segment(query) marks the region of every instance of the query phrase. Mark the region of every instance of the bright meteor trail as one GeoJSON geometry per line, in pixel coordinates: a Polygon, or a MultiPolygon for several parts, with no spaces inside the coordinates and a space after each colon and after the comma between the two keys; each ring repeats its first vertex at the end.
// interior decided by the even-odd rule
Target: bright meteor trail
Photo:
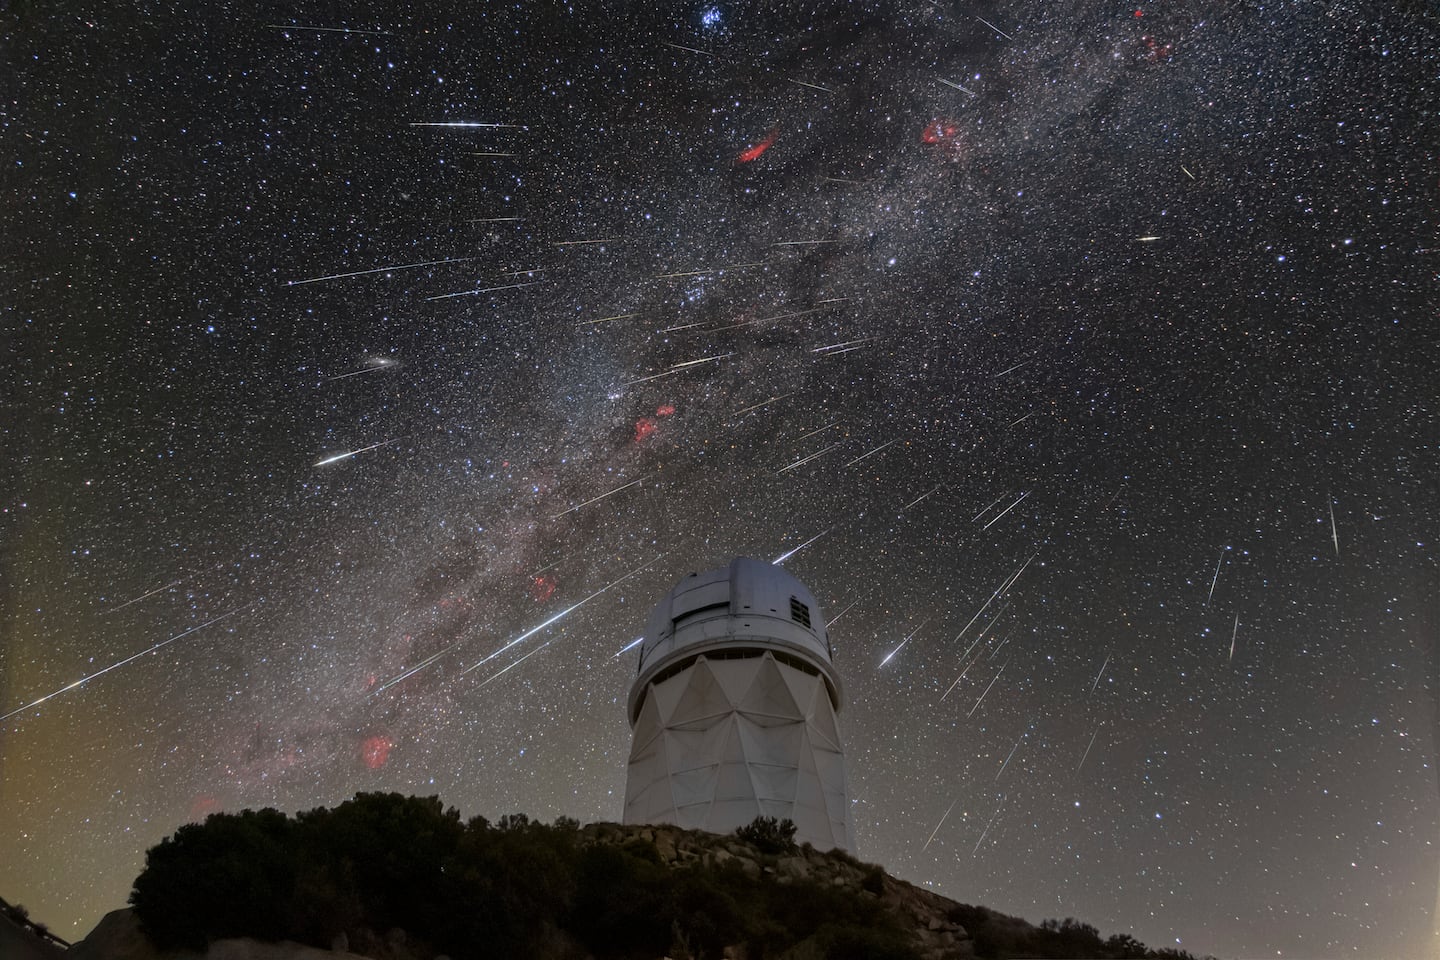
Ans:
{"type": "Polygon", "coordinates": [[[152,646],[71,683],[10,712],[0,717],[1,722],[39,705],[54,697],[81,686],[88,682],[156,651],[174,642],[256,605],[257,601],[223,614],[157,643],[152,646]]]}

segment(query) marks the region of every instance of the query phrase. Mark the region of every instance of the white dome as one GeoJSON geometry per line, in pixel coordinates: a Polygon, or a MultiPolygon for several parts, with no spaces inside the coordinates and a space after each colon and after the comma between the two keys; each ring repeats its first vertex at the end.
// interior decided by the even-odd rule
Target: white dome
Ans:
{"type": "Polygon", "coordinates": [[[638,674],[629,694],[628,716],[633,732],[623,820],[627,823],[672,823],[725,834],[763,815],[794,821],[797,839],[823,850],[854,847],[839,717],[841,690],[819,605],[808,589],[782,568],[740,556],[724,567],[686,577],[662,598],[650,616],[641,645],[638,674]]]}
{"type": "Polygon", "coordinates": [[[633,724],[646,682],[679,659],[720,647],[767,649],[797,655],[817,668],[825,677],[836,710],[842,706],[841,682],[831,663],[831,649],[820,605],[808,588],[781,566],[737,556],[728,565],[685,577],[658,602],[648,620],[640,648],[638,675],[630,696],[628,716],[633,724]]]}

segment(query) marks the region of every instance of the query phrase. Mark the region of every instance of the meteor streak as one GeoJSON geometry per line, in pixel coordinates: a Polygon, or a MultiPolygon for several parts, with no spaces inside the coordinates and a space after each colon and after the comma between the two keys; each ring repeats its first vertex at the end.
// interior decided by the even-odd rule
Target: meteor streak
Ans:
{"type": "Polygon", "coordinates": [[[978,96],[974,92],[959,84],[944,78],[937,78],[942,84],[961,91],[973,96],[978,96]]]}
{"type": "Polygon", "coordinates": [[[350,458],[362,453],[370,451],[398,441],[400,438],[387,439],[387,440],[357,449],[325,458],[315,463],[314,466],[319,467],[324,466],[350,458]]]}
{"type": "Polygon", "coordinates": [[[297,280],[287,281],[286,286],[301,285],[337,279],[420,268],[429,266],[474,261],[475,257],[453,258],[388,266],[345,273],[340,273],[297,280]]]}
{"type": "Polygon", "coordinates": [[[323,382],[330,382],[342,379],[346,379],[368,373],[391,368],[395,366],[395,362],[387,358],[376,358],[371,361],[371,366],[347,373],[325,378],[323,382]]]}
{"type": "Polygon", "coordinates": [[[255,601],[245,606],[228,612],[182,632],[56,690],[8,713],[0,717],[0,723],[37,706],[59,695],[81,686],[92,680],[156,651],[174,642],[256,605],[260,601],[255,601]]]}
{"type": "Polygon", "coordinates": [[[1088,744],[1076,769],[1077,774],[1082,767],[1085,761],[1098,734],[1100,727],[1103,726],[1103,720],[1102,723],[1098,724],[1088,744]]]}
{"type": "Polygon", "coordinates": [[[929,622],[928,618],[903,639],[901,643],[884,658],[878,666],[882,669],[912,638],[929,622]]]}
{"type": "Polygon", "coordinates": [[[1024,732],[1016,742],[1006,759],[997,773],[994,781],[997,782],[1025,737],[1024,732]]]}
{"type": "Polygon", "coordinates": [[[978,521],[980,517],[987,513],[997,505],[1003,498],[1005,494],[1003,494],[999,497],[998,497],[973,517],[972,522],[978,521]]]}
{"type": "Polygon", "coordinates": [[[1001,802],[981,836],[972,850],[972,856],[976,853],[1001,813],[1008,797],[1003,795],[1001,802]]]}
{"type": "Polygon", "coordinates": [[[616,320],[627,319],[639,316],[639,313],[629,313],[625,314],[609,316],[586,321],[582,321],[579,325],[592,325],[616,320]]]}
{"type": "Polygon", "coordinates": [[[839,421],[838,420],[833,420],[821,427],[797,438],[799,440],[803,440],[815,435],[835,425],[839,421]]]}
{"type": "Polygon", "coordinates": [[[828,446],[819,451],[794,462],[778,470],[777,475],[793,470],[810,462],[841,446],[844,441],[839,441],[828,446]]]}
{"type": "Polygon", "coordinates": [[[866,337],[853,340],[840,342],[815,348],[809,352],[815,353],[847,352],[847,350],[841,348],[851,348],[878,339],[875,337],[866,337]]]}
{"type": "Polygon", "coordinates": [[[1236,638],[1238,634],[1238,611],[1235,616],[1234,625],[1232,629],[1232,640],[1229,651],[1229,656],[1227,662],[1232,662],[1236,644],[1236,638]]]}
{"type": "Polygon", "coordinates": [[[899,437],[879,446],[856,458],[843,465],[849,467],[866,459],[894,444],[899,442],[899,437]]]}
{"type": "Polygon", "coordinates": [[[809,88],[824,92],[828,94],[833,94],[834,90],[815,84],[804,81],[791,78],[787,78],[791,82],[809,88]]]}
{"type": "Polygon", "coordinates": [[[554,641],[550,640],[542,644],[534,650],[522,656],[512,663],[486,679],[476,686],[476,690],[481,689],[504,674],[518,666],[526,660],[542,651],[554,641]]]}
{"type": "Polygon", "coordinates": [[[700,49],[677,44],[668,42],[664,45],[684,51],[698,54],[713,58],[715,58],[715,54],[700,49]]]}
{"type": "Polygon", "coordinates": [[[922,847],[922,853],[926,850],[953,809],[958,802],[958,796],[950,805],[942,816],[922,847]]]}
{"type": "Polygon", "coordinates": [[[1005,515],[1027,497],[1030,495],[1030,491],[1025,491],[1020,497],[983,527],[982,531],[988,529],[1001,519],[1005,515]]]}
{"type": "Polygon", "coordinates": [[[1100,669],[1089,693],[1093,694],[1098,685],[1111,657],[1108,653],[1100,669]]]}
{"type": "Polygon", "coordinates": [[[632,385],[666,377],[698,365],[712,362],[732,356],[733,352],[674,364],[671,368],[658,374],[651,375],[623,382],[627,386],[632,385]]]}
{"type": "Polygon", "coordinates": [[[1207,597],[1206,606],[1208,606],[1212,598],[1215,587],[1218,580],[1218,576],[1223,560],[1225,551],[1222,549],[1220,556],[1217,560],[1217,564],[1207,597]]]}
{"type": "Polygon", "coordinates": [[[666,273],[668,274],[655,275],[655,279],[681,278],[699,276],[722,272],[726,270],[752,267],[765,265],[765,261],[756,261],[716,266],[700,270],[666,273]]]}
{"type": "Polygon", "coordinates": [[[617,653],[612,656],[613,660],[632,649],[644,641],[644,635],[638,637],[622,648],[617,653]]]}
{"type": "Polygon", "coordinates": [[[833,525],[830,527],[789,551],[781,555],[772,561],[772,565],[779,565],[792,556],[805,548],[833,530],[833,525]]]}
{"type": "Polygon", "coordinates": [[[853,601],[844,609],[826,624],[827,629],[831,626],[847,613],[860,602],[860,598],[853,601]]]}
{"type": "Polygon", "coordinates": [[[766,400],[743,408],[731,415],[732,419],[737,418],[749,412],[759,409],[777,401],[785,399],[795,395],[795,391],[783,395],[773,396],[766,400]]]}
{"type": "Polygon", "coordinates": [[[1333,498],[1327,498],[1329,512],[1330,524],[1332,528],[1332,539],[1337,559],[1340,554],[1338,542],[1338,534],[1334,517],[1333,502],[1333,498]]]}
{"type": "Polygon", "coordinates": [[[641,483],[651,475],[646,475],[624,484],[598,496],[571,507],[559,513],[552,515],[551,519],[555,519],[609,497],[626,489],[641,483]]]}
{"type": "Polygon", "coordinates": [[[108,616],[117,612],[131,605],[174,587],[186,581],[189,577],[184,577],[173,581],[163,586],[154,589],[146,593],[120,604],[111,610],[105,612],[102,616],[108,616]]]}
{"type": "Polygon", "coordinates": [[[529,282],[495,286],[434,296],[425,298],[426,302],[429,302],[453,298],[476,295],[504,290],[516,289],[537,284],[541,281],[527,281],[529,282]]]}
{"type": "Polygon", "coordinates": [[[984,18],[976,16],[977,20],[1008,39],[1014,40],[1016,38],[1002,30],[984,18]]]}
{"type": "Polygon", "coordinates": [[[409,122],[410,127],[469,128],[513,128],[518,124],[508,123],[453,121],[443,122],[409,122]]]}
{"type": "Polygon", "coordinates": [[[967,717],[972,716],[986,697],[1011,660],[1007,660],[1002,666],[975,704],[967,714],[967,717]]]}
{"type": "Polygon", "coordinates": [[[457,675],[462,676],[484,664],[568,615],[626,580],[647,569],[666,555],[661,553],[659,556],[594,592],[580,601],[566,608],[540,624],[524,632],[457,675]]]}
{"type": "Polygon", "coordinates": [[[942,483],[936,485],[934,488],[918,497],[902,508],[903,512],[918,504],[940,490],[945,485],[942,483]]]}
{"type": "Polygon", "coordinates": [[[390,31],[370,30],[317,26],[297,25],[265,24],[266,28],[270,29],[318,32],[335,32],[345,34],[380,35],[393,35],[390,31]]]}

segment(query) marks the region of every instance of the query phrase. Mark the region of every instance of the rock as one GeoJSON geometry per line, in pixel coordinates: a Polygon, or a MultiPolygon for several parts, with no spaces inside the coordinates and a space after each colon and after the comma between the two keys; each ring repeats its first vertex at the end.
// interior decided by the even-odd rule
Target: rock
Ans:
{"type": "Polygon", "coordinates": [[[338,953],[348,952],[349,948],[349,938],[345,932],[341,931],[331,940],[331,951],[338,953]]]}
{"type": "Polygon", "coordinates": [[[797,856],[781,858],[776,865],[776,869],[781,877],[801,879],[810,877],[812,872],[810,865],[805,858],[797,856]]]}

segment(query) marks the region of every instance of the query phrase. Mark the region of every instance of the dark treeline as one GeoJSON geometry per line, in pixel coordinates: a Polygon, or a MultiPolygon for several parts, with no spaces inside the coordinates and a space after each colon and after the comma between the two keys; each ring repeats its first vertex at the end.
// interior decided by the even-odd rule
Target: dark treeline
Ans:
{"type": "MultiPolygon", "coordinates": [[[[326,949],[341,941],[353,953],[393,954],[394,930],[404,930],[406,951],[414,956],[534,958],[595,957],[601,960],[660,957],[719,958],[726,946],[741,946],[749,960],[789,956],[830,960],[917,960],[913,934],[874,894],[879,882],[858,889],[796,878],[781,886],[773,876],[748,877],[735,859],[717,866],[664,864],[653,843],[636,839],[620,845],[590,843],[573,819],[545,825],[516,814],[493,824],[480,817],[466,822],[437,799],[363,793],[331,810],[320,808],[291,817],[271,809],[212,815],[202,824],[186,825],[150,851],[129,899],[146,934],[161,948],[204,949],[209,941],[233,937],[296,941],[326,949]]],[[[981,908],[958,907],[954,919],[971,931],[980,957],[1189,957],[1175,952],[1151,952],[1129,937],[1101,940],[1092,927],[1068,921],[1038,928],[981,908]]],[[[771,862],[793,844],[791,825],[759,822],[741,830],[771,862]]]]}

